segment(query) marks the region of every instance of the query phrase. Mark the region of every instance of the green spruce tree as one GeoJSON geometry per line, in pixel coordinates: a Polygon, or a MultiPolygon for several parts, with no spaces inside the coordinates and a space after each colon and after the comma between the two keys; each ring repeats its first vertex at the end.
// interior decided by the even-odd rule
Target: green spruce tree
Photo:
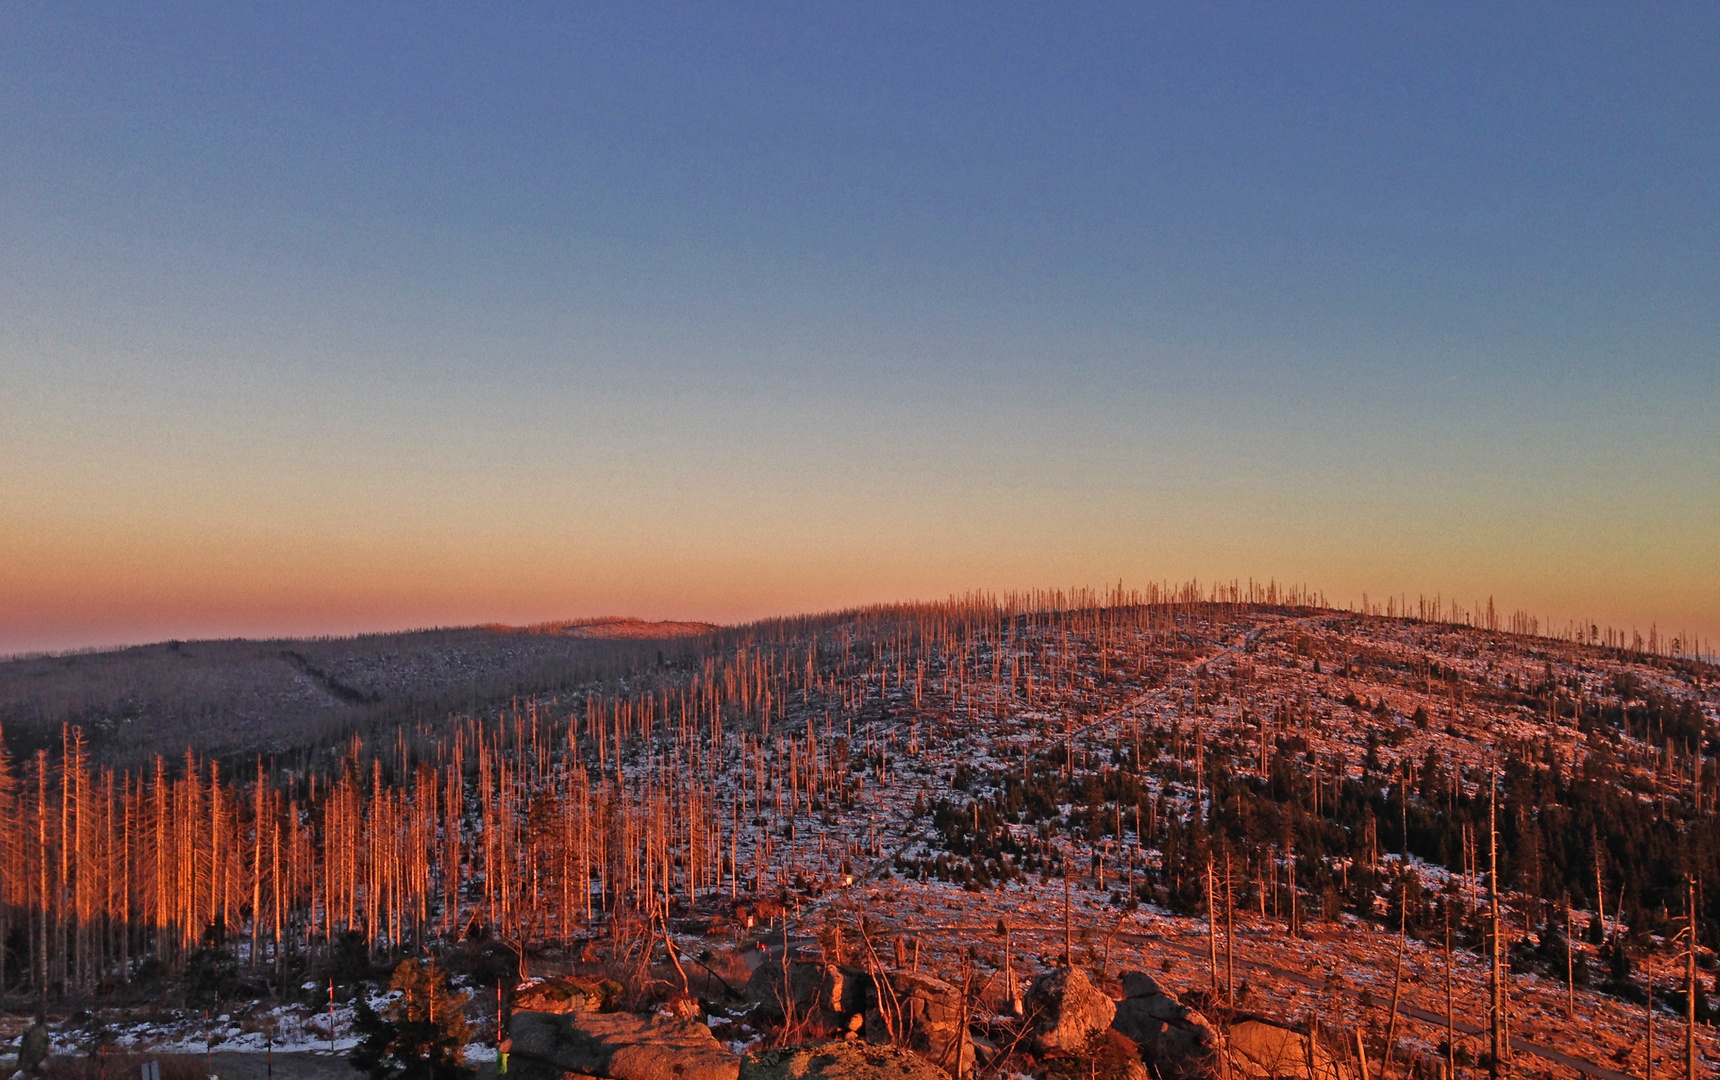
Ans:
{"type": "Polygon", "coordinates": [[[463,1050],[472,1034],[463,1012],[469,995],[453,992],[444,975],[432,961],[408,960],[396,967],[389,986],[400,995],[377,1013],[360,995],[355,1006],[355,1024],[362,1038],[351,1054],[352,1064],[375,1080],[469,1080],[476,1072],[463,1063],[463,1050]]]}

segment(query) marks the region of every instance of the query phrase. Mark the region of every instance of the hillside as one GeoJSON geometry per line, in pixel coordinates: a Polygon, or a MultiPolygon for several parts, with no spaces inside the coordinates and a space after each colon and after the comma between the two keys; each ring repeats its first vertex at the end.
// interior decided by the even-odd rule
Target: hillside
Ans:
{"type": "MultiPolygon", "coordinates": [[[[1103,982],[1133,967],[1226,1024],[1249,1016],[1346,1033],[1432,1069],[1445,1035],[1447,971],[1460,1064],[1483,1054],[1490,935],[1492,821],[1497,822],[1501,952],[1519,1075],[1569,1070],[1641,1072],[1647,991],[1660,1003],[1658,1061],[1677,1061],[1685,984],[1678,936],[1694,900],[1700,1018],[1711,1019],[1720,895],[1720,670],[1685,659],[1424,620],[1190,596],[988,600],[870,609],[652,639],[639,626],[448,631],[323,643],[202,643],[9,664],[7,701],[35,702],[5,725],[40,733],[56,714],[97,718],[117,774],[93,764],[78,738],[0,776],[0,819],[24,875],[4,878],[6,918],[70,935],[19,939],[0,980],[11,992],[120,1003],[142,956],[178,972],[199,949],[229,948],[260,989],[328,978],[352,947],[373,963],[474,938],[511,943],[531,970],[599,970],[648,981],[655,934],[671,934],[689,957],[820,955],[867,938],[898,965],[911,961],[971,989],[977,1017],[998,1015],[1035,974],[1073,959],[1103,982]],[[183,764],[127,769],[152,743],[190,742],[183,764]],[[322,751],[232,768],[214,760],[314,744],[322,751]],[[124,684],[136,715],[115,717],[111,687],[124,684]]],[[[735,1041],[767,1037],[758,1016],[732,1016],[735,1041]]],[[[1720,1062],[1706,1026],[1698,1050],[1720,1062]]]]}
{"type": "Polygon", "coordinates": [[[14,754],[58,744],[62,723],[80,725],[97,759],[116,764],[138,765],[154,754],[176,755],[193,746],[202,754],[286,753],[403,723],[441,720],[456,712],[473,712],[520,695],[554,692],[610,677],[685,650],[685,641],[715,632],[709,624],[610,618],[521,627],[491,626],[316,639],[179,641],[101,652],[86,652],[0,661],[0,718],[14,754]]]}

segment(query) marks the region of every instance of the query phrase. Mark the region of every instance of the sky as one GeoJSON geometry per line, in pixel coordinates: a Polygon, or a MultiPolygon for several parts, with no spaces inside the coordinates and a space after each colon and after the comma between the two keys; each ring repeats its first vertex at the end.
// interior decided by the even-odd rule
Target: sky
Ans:
{"type": "Polygon", "coordinates": [[[0,654],[208,636],[315,634],[617,614],[724,621],[966,590],[1249,578],[1306,583],[1338,603],[1402,593],[1720,640],[1720,5],[1694,4],[291,4],[10,3],[0,5],[0,654]]]}

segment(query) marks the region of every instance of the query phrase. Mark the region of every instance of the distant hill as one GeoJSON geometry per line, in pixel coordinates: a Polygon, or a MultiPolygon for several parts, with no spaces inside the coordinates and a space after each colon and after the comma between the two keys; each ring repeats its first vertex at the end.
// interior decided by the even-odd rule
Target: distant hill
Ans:
{"type": "Polygon", "coordinates": [[[627,617],[606,617],[572,622],[546,624],[528,629],[532,631],[561,633],[565,636],[588,639],[639,640],[662,640],[686,637],[696,637],[716,632],[719,628],[713,624],[681,621],[648,621],[627,617]]]}
{"type": "Polygon", "coordinates": [[[294,749],[382,725],[442,719],[452,712],[470,711],[514,697],[556,693],[678,658],[691,643],[719,631],[712,624],[609,617],[523,627],[489,626],[312,639],[173,641],[101,652],[31,657],[0,662],[0,723],[14,755],[58,743],[62,723],[81,725],[98,760],[127,764],[157,753],[176,755],[192,744],[205,754],[294,749]]]}

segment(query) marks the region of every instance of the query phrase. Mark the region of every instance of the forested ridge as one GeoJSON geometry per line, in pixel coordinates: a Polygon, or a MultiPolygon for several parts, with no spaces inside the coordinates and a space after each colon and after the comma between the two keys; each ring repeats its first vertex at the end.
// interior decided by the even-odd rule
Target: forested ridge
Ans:
{"type": "Polygon", "coordinates": [[[645,925],[745,902],[816,903],[873,872],[982,890],[1081,879],[1118,904],[1205,918],[1219,873],[1226,902],[1281,920],[1293,936],[1322,921],[1357,917],[1436,942],[1450,922],[1461,946],[1484,947],[1492,818],[1512,970],[1583,982],[1630,1001],[1642,995],[1644,960],[1673,949],[1690,883],[1704,971],[1720,924],[1715,669],[1695,660],[1424,619],[1333,611],[1300,596],[1229,594],[1187,588],[1144,594],[982,597],[814,616],[624,647],[553,691],[261,753],[185,751],[132,764],[93,756],[82,726],[63,720],[56,744],[0,757],[0,987],[13,994],[91,999],[231,956],[241,979],[286,986],[355,946],[380,959],[480,936],[546,955],[574,951],[623,922],[645,925]],[[1567,925],[1586,948],[1567,949],[1567,925]]]}

